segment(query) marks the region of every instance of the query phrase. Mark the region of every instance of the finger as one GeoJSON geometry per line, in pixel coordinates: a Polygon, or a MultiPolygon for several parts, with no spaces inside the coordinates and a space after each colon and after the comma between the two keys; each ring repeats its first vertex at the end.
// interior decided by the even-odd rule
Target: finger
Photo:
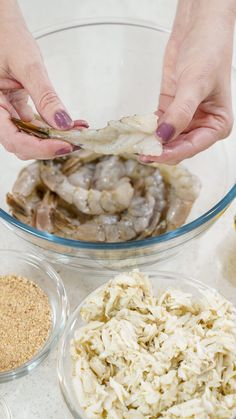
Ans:
{"type": "Polygon", "coordinates": [[[222,138],[219,131],[209,128],[199,128],[192,131],[187,134],[182,135],[174,141],[167,144],[163,147],[163,151],[162,155],[157,157],[151,156],[140,156],[140,161],[146,163],[150,162],[154,162],[170,164],[176,164],[185,159],[193,157],[196,154],[208,148],[221,138],[222,138]]]}
{"type": "Polygon", "coordinates": [[[49,79],[45,68],[42,62],[38,61],[36,64],[32,65],[31,69],[30,74],[25,81],[24,86],[28,92],[32,99],[35,105],[37,110],[43,119],[52,127],[66,130],[73,128],[73,122],[64,106],[60,100],[53,87],[49,79]]]}
{"type": "Polygon", "coordinates": [[[19,102],[13,104],[15,109],[17,112],[21,120],[22,119],[24,121],[29,122],[33,120],[34,118],[34,113],[32,108],[31,107],[31,106],[24,102],[23,101],[21,105],[19,102]]]}
{"type": "Polygon", "coordinates": [[[12,92],[10,96],[11,103],[17,112],[20,118],[25,121],[32,121],[34,118],[34,113],[32,109],[28,104],[28,96],[26,91],[22,89],[12,92]]]}
{"type": "MultiPolygon", "coordinates": [[[[0,92],[0,113],[2,109],[2,111],[5,112],[12,117],[19,118],[19,116],[15,109],[14,108],[11,104],[7,99],[5,95],[0,92]]],[[[1,127],[1,131],[2,129],[4,127],[1,127]]]]}
{"type": "Polygon", "coordinates": [[[14,124],[10,121],[9,117],[9,113],[5,108],[0,108],[0,124],[1,128],[0,137],[0,142],[4,147],[8,151],[15,154],[21,158],[25,160],[32,159],[51,159],[55,157],[71,153],[74,149],[72,145],[58,140],[39,140],[38,138],[19,132],[14,124]]]}
{"type": "Polygon", "coordinates": [[[157,111],[159,115],[158,114],[159,118],[162,114],[164,114],[170,105],[173,101],[174,97],[170,95],[162,93],[161,93],[159,97],[158,111],[157,111]],[[161,112],[161,115],[160,114],[161,112]]]}
{"type": "Polygon", "coordinates": [[[155,112],[155,116],[156,114],[158,118],[161,118],[163,116],[164,112],[162,110],[159,109],[155,112]]]}
{"type": "Polygon", "coordinates": [[[26,32],[24,39],[24,47],[21,51],[20,57],[16,55],[11,67],[15,78],[21,83],[30,95],[35,105],[37,110],[43,119],[51,126],[55,128],[67,130],[73,128],[73,122],[64,106],[58,96],[50,81],[38,47],[31,35],[26,32]]]}
{"type": "Polygon", "coordinates": [[[18,82],[16,80],[12,80],[9,75],[9,78],[6,77],[6,73],[4,72],[3,78],[0,71],[0,87],[1,91],[5,94],[6,93],[10,91],[8,90],[17,89],[22,89],[22,85],[18,82]]]}
{"type": "Polygon", "coordinates": [[[67,144],[67,143],[56,140],[40,140],[37,138],[32,136],[32,137],[22,133],[17,133],[15,139],[14,147],[12,152],[17,155],[17,157],[23,160],[32,160],[30,159],[42,160],[53,159],[57,157],[67,155],[74,151],[73,146],[67,144]]]}
{"type": "MultiPolygon", "coordinates": [[[[188,126],[191,122],[196,111],[204,96],[203,91],[199,83],[194,83],[191,77],[191,79],[180,80],[178,84],[176,93],[174,98],[166,109],[166,104],[162,104],[163,108],[160,110],[164,110],[164,114],[160,117],[156,133],[161,140],[163,144],[168,142],[178,137],[182,132],[186,130],[188,126]]],[[[163,96],[162,100],[168,101],[171,98],[163,96]]]]}

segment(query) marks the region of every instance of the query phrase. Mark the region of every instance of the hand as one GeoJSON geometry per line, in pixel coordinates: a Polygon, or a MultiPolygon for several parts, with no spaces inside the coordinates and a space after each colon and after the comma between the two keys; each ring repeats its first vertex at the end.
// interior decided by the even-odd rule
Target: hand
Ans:
{"type": "Polygon", "coordinates": [[[236,0],[228,0],[224,2],[220,0],[180,0],[171,36],[167,45],[164,61],[163,74],[157,114],[159,117],[157,133],[163,144],[163,153],[160,157],[142,156],[140,161],[147,162],[154,161],[172,164],[176,164],[184,159],[189,158],[209,147],[217,141],[228,136],[231,130],[233,122],[230,83],[234,27],[236,0]]]}
{"type": "MultiPolygon", "coordinates": [[[[45,140],[41,141],[37,138],[20,132],[10,120],[11,116],[15,116],[29,122],[35,118],[32,110],[27,103],[29,93],[41,117],[51,126],[58,129],[69,129],[73,128],[74,124],[57,95],[48,77],[38,46],[26,27],[19,8],[14,0],[0,0],[0,124],[1,128],[0,133],[0,143],[10,152],[15,154],[22,159],[46,159],[72,152],[74,150],[73,146],[65,142],[57,140],[45,140]]],[[[87,126],[86,121],[76,121],[76,127],[87,126]]]]}

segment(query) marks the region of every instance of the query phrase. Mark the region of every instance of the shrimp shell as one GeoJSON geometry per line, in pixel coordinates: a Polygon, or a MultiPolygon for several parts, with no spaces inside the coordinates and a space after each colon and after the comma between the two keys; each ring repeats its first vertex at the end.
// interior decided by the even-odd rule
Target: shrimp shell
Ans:
{"type": "Polygon", "coordinates": [[[50,233],[54,232],[53,216],[56,206],[57,208],[57,196],[52,193],[49,191],[47,191],[44,196],[42,200],[37,206],[35,209],[35,227],[40,230],[42,231],[46,231],[50,233]]]}

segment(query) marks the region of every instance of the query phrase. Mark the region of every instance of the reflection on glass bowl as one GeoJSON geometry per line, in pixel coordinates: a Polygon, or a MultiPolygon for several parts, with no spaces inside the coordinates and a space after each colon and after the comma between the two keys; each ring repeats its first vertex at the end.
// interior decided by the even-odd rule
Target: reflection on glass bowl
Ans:
{"type": "MultiPolygon", "coordinates": [[[[119,21],[110,19],[85,22],[48,30],[41,34],[38,40],[51,78],[59,94],[70,110],[74,119],[80,117],[89,120],[91,127],[102,127],[111,119],[118,119],[125,115],[151,113],[156,107],[161,75],[163,54],[168,37],[168,32],[153,25],[140,21],[123,20],[119,21]]],[[[18,161],[15,157],[4,151],[2,159],[4,170],[1,176],[0,208],[0,220],[9,228],[39,252],[54,261],[68,263],[72,266],[83,267],[87,270],[101,268],[119,269],[135,266],[148,265],[169,258],[183,248],[189,241],[194,239],[209,228],[218,218],[236,196],[236,173],[234,157],[236,150],[235,136],[236,132],[235,126],[229,137],[206,151],[184,162],[184,166],[199,177],[202,186],[200,194],[185,225],[175,230],[156,237],[132,242],[109,244],[76,241],[57,237],[34,229],[16,220],[9,214],[5,199],[6,193],[10,191],[19,171],[27,163],[18,161]]],[[[236,73],[232,69],[232,90],[236,88],[236,73]]]]}

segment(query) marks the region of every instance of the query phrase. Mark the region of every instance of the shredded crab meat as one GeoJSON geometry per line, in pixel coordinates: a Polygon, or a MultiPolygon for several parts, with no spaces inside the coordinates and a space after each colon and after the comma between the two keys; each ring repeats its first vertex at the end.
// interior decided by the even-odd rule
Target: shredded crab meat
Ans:
{"type": "Polygon", "coordinates": [[[71,353],[74,371],[73,382],[79,403],[88,418],[129,419],[160,418],[219,419],[236,418],[236,315],[233,305],[216,292],[210,290],[205,292],[201,300],[195,300],[193,296],[176,289],[171,289],[154,296],[148,277],[137,271],[122,273],[109,282],[86,300],[81,310],[81,315],[86,324],[76,331],[71,346],[71,353]]]}

